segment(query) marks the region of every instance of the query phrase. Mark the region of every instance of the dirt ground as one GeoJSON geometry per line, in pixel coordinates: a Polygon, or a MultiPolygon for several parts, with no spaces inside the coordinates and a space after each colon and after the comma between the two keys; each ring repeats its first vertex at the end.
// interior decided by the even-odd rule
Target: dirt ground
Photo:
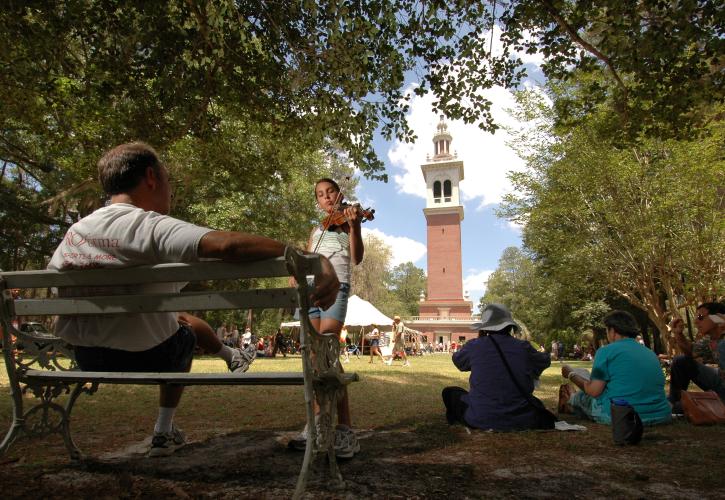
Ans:
{"type": "MultiPolygon", "coordinates": [[[[592,424],[586,432],[467,433],[462,427],[449,428],[442,421],[426,424],[411,422],[387,429],[359,430],[362,451],[353,459],[340,464],[345,484],[336,486],[325,482],[325,464],[319,461],[315,477],[308,486],[306,498],[646,498],[721,498],[725,481],[719,472],[724,444],[723,428],[695,428],[684,422],[647,430],[639,446],[614,447],[609,428],[592,424]]],[[[289,498],[293,493],[303,454],[285,448],[293,432],[240,432],[193,442],[170,457],[150,459],[143,455],[145,443],[137,443],[75,464],[61,455],[39,463],[29,463],[11,453],[0,459],[0,481],[3,498],[289,498]]]]}

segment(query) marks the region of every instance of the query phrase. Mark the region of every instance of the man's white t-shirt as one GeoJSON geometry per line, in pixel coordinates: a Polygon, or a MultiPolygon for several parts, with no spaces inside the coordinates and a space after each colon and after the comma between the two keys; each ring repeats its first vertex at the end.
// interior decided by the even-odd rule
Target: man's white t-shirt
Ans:
{"type": "MultiPolygon", "coordinates": [[[[50,261],[47,269],[118,268],[165,263],[198,261],[198,244],[203,235],[212,230],[151,211],[146,211],[130,204],[116,203],[99,209],[71,226],[50,261]]],[[[56,335],[73,345],[107,347],[131,351],[143,351],[154,347],[172,336],[179,329],[176,312],[93,316],[61,316],[57,322],[56,335]]],[[[160,283],[144,285],[105,287],[84,288],[80,294],[110,295],[131,294],[140,291],[161,293],[178,292],[186,283],[160,283]]],[[[58,292],[63,296],[74,296],[74,288],[64,288],[58,292]]]]}

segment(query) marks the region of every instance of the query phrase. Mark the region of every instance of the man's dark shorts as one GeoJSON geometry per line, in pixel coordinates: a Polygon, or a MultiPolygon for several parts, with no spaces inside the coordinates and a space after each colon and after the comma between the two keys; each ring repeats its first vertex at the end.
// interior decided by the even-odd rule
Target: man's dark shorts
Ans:
{"type": "Polygon", "coordinates": [[[146,351],[134,352],[102,347],[95,347],[75,346],[75,357],[79,367],[84,371],[131,372],[186,372],[190,369],[196,343],[196,337],[190,326],[182,325],[176,333],[160,344],[146,351]]]}

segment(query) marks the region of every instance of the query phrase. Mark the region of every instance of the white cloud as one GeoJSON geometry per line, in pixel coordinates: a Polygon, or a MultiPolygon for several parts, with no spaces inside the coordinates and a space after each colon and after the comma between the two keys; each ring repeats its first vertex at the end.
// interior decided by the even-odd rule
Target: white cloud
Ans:
{"type": "Polygon", "coordinates": [[[490,276],[495,270],[485,270],[481,271],[477,270],[471,270],[470,273],[465,276],[463,282],[464,290],[469,292],[472,296],[475,292],[479,296],[484,294],[486,290],[486,283],[490,276]]]}
{"type": "Polygon", "coordinates": [[[486,283],[493,271],[494,270],[485,270],[481,271],[473,269],[468,271],[468,273],[463,280],[464,293],[468,292],[470,301],[472,300],[474,312],[478,311],[478,306],[481,297],[485,294],[486,288],[486,283]]]}
{"type": "MultiPolygon", "coordinates": [[[[499,203],[505,193],[510,192],[510,184],[506,176],[507,172],[524,169],[524,162],[505,144],[511,138],[506,131],[500,129],[494,134],[482,131],[475,125],[468,125],[460,121],[448,121],[448,129],[453,138],[452,149],[464,163],[464,178],[460,186],[463,200],[479,200],[478,205],[486,205],[499,203]]],[[[395,141],[389,151],[388,158],[395,169],[393,179],[398,189],[405,193],[425,198],[426,194],[425,183],[419,166],[426,162],[426,156],[433,153],[432,138],[440,118],[431,111],[433,96],[429,94],[422,97],[413,98],[408,119],[410,125],[419,139],[414,143],[405,143],[395,141]]],[[[501,125],[517,125],[504,109],[514,108],[514,98],[510,92],[502,88],[492,88],[483,93],[493,102],[492,113],[497,123],[501,125]]]]}
{"type": "MultiPolygon", "coordinates": [[[[502,197],[512,189],[507,176],[508,171],[522,171],[525,167],[524,161],[506,144],[512,137],[502,128],[494,134],[482,131],[474,124],[465,124],[461,121],[447,121],[449,131],[453,138],[451,148],[464,163],[464,178],[460,186],[463,201],[473,201],[477,210],[487,205],[500,203],[502,197]]],[[[394,142],[387,155],[393,168],[392,177],[398,189],[404,193],[425,198],[426,193],[420,165],[426,162],[426,156],[433,153],[432,140],[439,118],[432,110],[433,95],[427,94],[422,97],[411,95],[410,111],[407,117],[409,125],[419,139],[414,143],[394,142]]],[[[492,102],[491,112],[496,123],[501,126],[509,126],[515,129],[522,127],[507,111],[515,107],[514,95],[508,90],[501,87],[488,88],[480,93],[492,102]]],[[[523,63],[540,64],[543,60],[541,55],[520,53],[523,63]]],[[[496,27],[494,34],[494,54],[501,52],[500,28],[496,27]]],[[[481,36],[488,39],[490,31],[481,36]]],[[[407,91],[418,85],[413,83],[407,91]]],[[[525,87],[531,87],[530,83],[525,83],[525,87]]]]}
{"type": "Polygon", "coordinates": [[[518,223],[510,220],[506,220],[505,223],[505,228],[519,234],[521,234],[523,230],[524,226],[524,225],[518,223]]]}
{"type": "MultiPolygon", "coordinates": [[[[539,52],[532,54],[528,54],[524,52],[516,52],[516,55],[521,58],[522,62],[525,64],[529,63],[537,66],[541,66],[545,61],[546,59],[543,53],[539,52]]],[[[528,42],[534,41],[534,38],[532,32],[528,30],[524,30],[522,33],[525,41],[528,42]]]]}
{"type": "Polygon", "coordinates": [[[367,234],[371,234],[384,241],[392,250],[391,268],[406,262],[413,262],[414,264],[422,258],[427,253],[427,248],[425,244],[407,237],[396,236],[388,235],[376,228],[372,229],[362,228],[363,237],[367,234]]]}

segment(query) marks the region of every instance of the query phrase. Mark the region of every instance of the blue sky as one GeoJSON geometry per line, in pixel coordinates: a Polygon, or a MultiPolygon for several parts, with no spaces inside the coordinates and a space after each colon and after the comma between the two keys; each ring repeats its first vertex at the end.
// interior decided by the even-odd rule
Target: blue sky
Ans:
{"type": "MultiPolygon", "coordinates": [[[[464,179],[460,184],[464,215],[462,223],[462,254],[464,290],[468,291],[475,306],[485,291],[485,281],[495,268],[504,248],[521,245],[520,229],[507,221],[496,217],[495,211],[503,195],[512,190],[506,173],[524,168],[524,162],[505,144],[511,139],[504,129],[493,134],[481,131],[477,126],[447,119],[449,131],[453,138],[451,148],[464,163],[464,179]]],[[[393,265],[408,261],[426,270],[426,223],[423,211],[425,204],[425,185],[420,167],[426,160],[426,154],[433,154],[432,137],[440,117],[431,110],[432,96],[414,96],[407,120],[419,139],[414,144],[405,144],[398,141],[387,142],[380,137],[373,143],[377,154],[385,163],[389,179],[388,183],[361,179],[357,192],[358,198],[365,207],[371,206],[376,209],[376,219],[363,225],[364,233],[370,231],[382,238],[390,245],[393,252],[393,265]]],[[[495,88],[483,92],[493,102],[492,111],[497,124],[519,127],[507,111],[514,105],[512,93],[502,88],[495,88]]],[[[539,55],[522,55],[530,76],[524,83],[528,85],[535,85],[543,80],[538,67],[541,62],[539,55]]],[[[408,90],[417,84],[411,77],[407,83],[408,90]]]]}

